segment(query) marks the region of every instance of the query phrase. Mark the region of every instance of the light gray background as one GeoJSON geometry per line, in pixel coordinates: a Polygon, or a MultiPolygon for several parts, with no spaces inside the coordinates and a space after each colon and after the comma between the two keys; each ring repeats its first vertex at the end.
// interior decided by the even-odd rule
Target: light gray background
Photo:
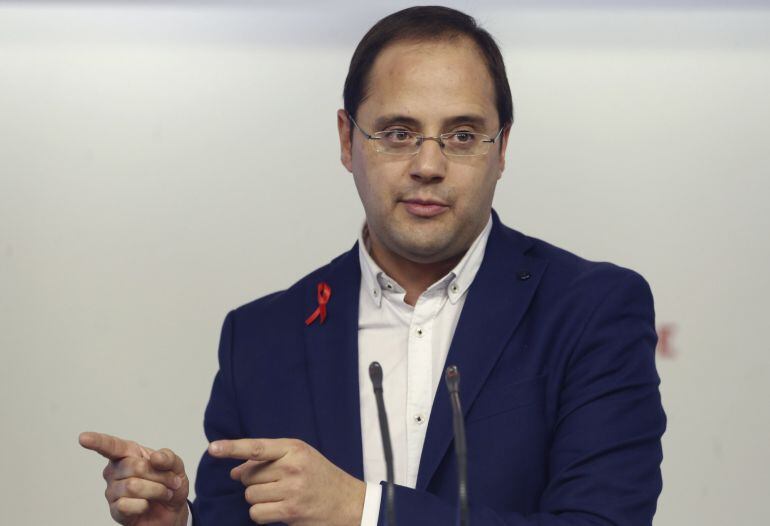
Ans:
{"type": "MultiPolygon", "coordinates": [[[[289,284],[351,246],[364,217],[350,177],[339,163],[335,119],[347,65],[355,44],[373,22],[404,3],[298,2],[102,2],[0,2],[0,416],[3,452],[0,456],[0,495],[3,524],[110,525],[103,495],[102,460],[76,445],[80,430],[98,430],[134,438],[152,447],[173,447],[193,472],[205,445],[201,419],[215,369],[220,322],[229,309],[289,284]]],[[[658,360],[669,427],[664,440],[664,490],[655,524],[659,526],[756,525],[765,522],[769,466],[767,303],[770,296],[768,220],[770,109],[770,11],[763,2],[479,2],[451,2],[471,13],[498,38],[506,57],[518,116],[510,140],[508,165],[496,197],[496,207],[507,224],[593,259],[610,260],[640,271],[652,283],[660,323],[676,323],[675,356],[658,360]]]]}

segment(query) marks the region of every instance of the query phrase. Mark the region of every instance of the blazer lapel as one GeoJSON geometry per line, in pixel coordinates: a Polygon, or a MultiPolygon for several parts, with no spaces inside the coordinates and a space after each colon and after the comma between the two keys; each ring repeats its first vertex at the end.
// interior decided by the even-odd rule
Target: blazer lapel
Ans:
{"type": "Polygon", "coordinates": [[[358,259],[358,248],[357,243],[351,251],[332,262],[324,274],[319,273],[317,280],[308,282],[305,316],[309,316],[318,307],[317,286],[320,281],[325,281],[332,288],[327,308],[327,317],[324,323],[318,318],[309,326],[304,327],[309,379],[321,452],[333,463],[353,476],[363,479],[363,475],[358,372],[358,309],[360,286],[360,269],[358,259]]]}
{"type": "MultiPolygon", "coordinates": [[[[446,365],[457,365],[461,373],[460,392],[463,410],[466,415],[503,349],[525,313],[547,264],[541,260],[524,255],[531,242],[526,237],[501,225],[498,215],[493,212],[494,225],[490,234],[482,264],[469,290],[447,357],[446,365]]],[[[450,402],[442,379],[435,396],[422,453],[416,488],[425,490],[453,439],[452,415],[450,402]]]]}

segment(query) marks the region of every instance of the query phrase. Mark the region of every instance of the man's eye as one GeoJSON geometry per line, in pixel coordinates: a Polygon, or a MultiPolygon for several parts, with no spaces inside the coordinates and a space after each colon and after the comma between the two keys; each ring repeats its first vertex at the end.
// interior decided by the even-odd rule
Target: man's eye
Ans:
{"type": "Polygon", "coordinates": [[[475,134],[470,132],[455,132],[450,139],[454,142],[464,144],[470,143],[474,142],[475,138],[475,134]]]}
{"type": "Polygon", "coordinates": [[[385,138],[390,141],[395,142],[402,142],[410,140],[410,135],[408,131],[404,130],[389,130],[385,132],[385,138]]]}

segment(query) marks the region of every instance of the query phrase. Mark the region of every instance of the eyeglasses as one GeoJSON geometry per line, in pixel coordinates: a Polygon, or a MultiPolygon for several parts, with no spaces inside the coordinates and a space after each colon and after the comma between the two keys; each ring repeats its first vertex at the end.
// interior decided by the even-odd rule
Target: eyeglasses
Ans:
{"type": "Polygon", "coordinates": [[[380,131],[370,134],[363,130],[356,122],[350,114],[347,115],[356,128],[369,140],[374,142],[374,147],[377,152],[390,155],[412,156],[418,153],[424,141],[433,140],[437,142],[445,155],[452,157],[461,157],[482,156],[487,154],[492,144],[496,142],[501,135],[506,126],[503,126],[494,137],[479,133],[464,131],[445,133],[432,137],[422,135],[418,133],[402,129],[397,129],[380,131]]]}

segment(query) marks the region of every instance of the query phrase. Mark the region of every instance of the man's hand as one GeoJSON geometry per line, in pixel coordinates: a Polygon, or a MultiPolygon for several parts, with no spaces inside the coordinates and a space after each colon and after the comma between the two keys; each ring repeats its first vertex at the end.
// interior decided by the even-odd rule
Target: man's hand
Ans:
{"type": "Polygon", "coordinates": [[[215,457],[247,460],[231,470],[231,477],[242,482],[246,486],[245,497],[251,506],[250,517],[256,523],[284,522],[292,526],[316,525],[333,526],[359,526],[361,521],[366,486],[364,482],[351,476],[333,464],[317,451],[303,441],[291,439],[243,439],[217,441],[210,444],[209,453],[215,457]]]}
{"type": "Polygon", "coordinates": [[[169,449],[153,450],[142,446],[136,443],[101,433],[85,432],[79,435],[79,444],[100,454],[110,460],[102,473],[108,485],[105,495],[109,504],[111,516],[117,522],[125,526],[185,526],[188,516],[187,497],[189,489],[189,482],[186,476],[182,460],[169,449]]]}

